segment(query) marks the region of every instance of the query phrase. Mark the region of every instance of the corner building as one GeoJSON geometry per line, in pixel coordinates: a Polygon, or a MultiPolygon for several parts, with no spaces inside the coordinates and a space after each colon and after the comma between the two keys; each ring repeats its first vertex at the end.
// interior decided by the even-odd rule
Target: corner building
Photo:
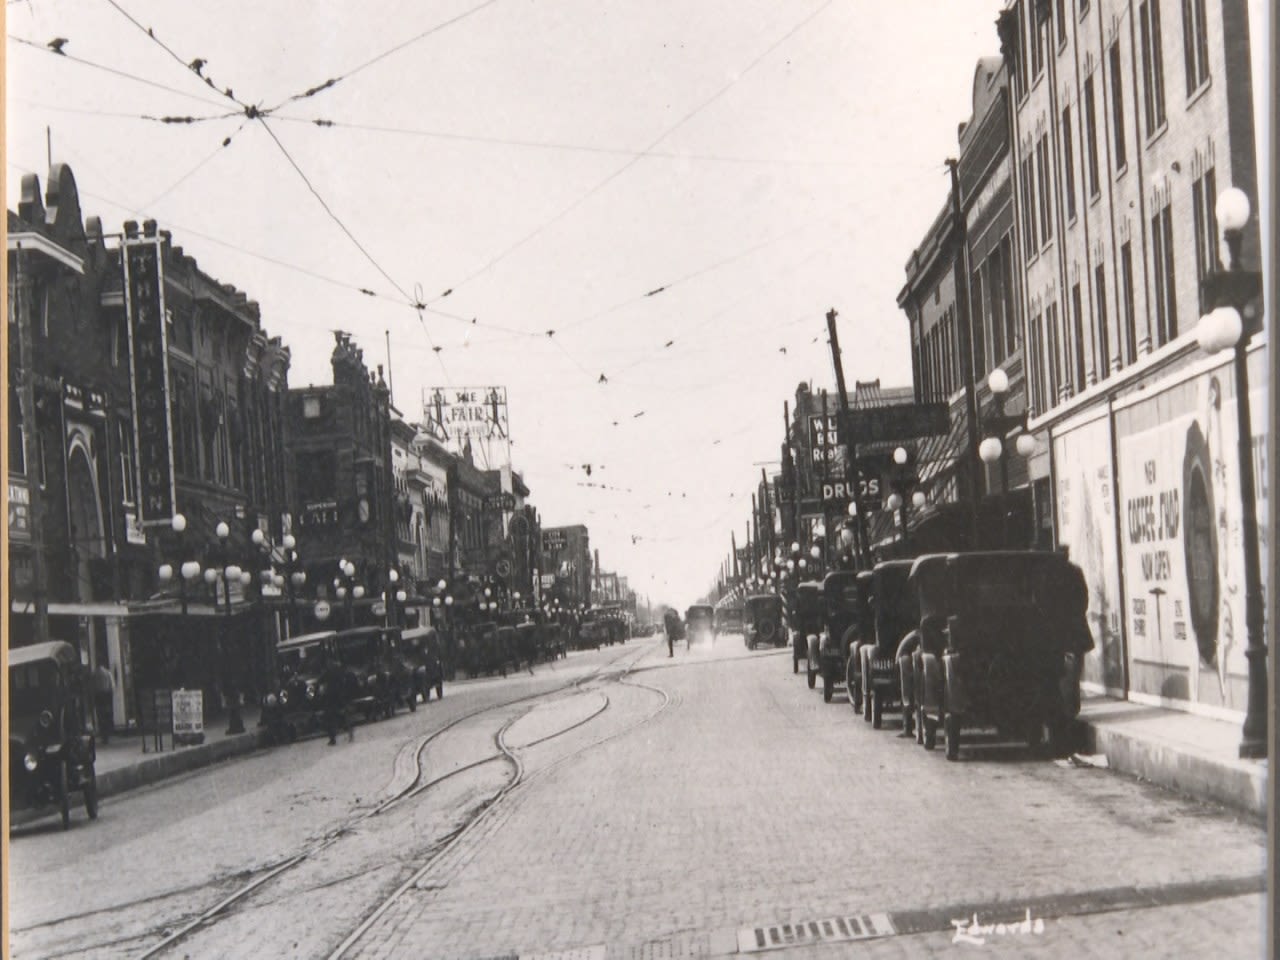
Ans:
{"type": "MultiPolygon", "coordinates": [[[[1219,191],[1238,186],[1258,205],[1248,14],[1245,0],[1014,0],[1002,13],[997,26],[1013,92],[1014,189],[1027,364],[1029,429],[1038,434],[1039,452],[1028,462],[1032,481],[1052,484],[1055,539],[1085,571],[1090,591],[1089,617],[1096,647],[1086,662],[1086,688],[1237,721],[1244,715],[1247,671],[1234,373],[1228,353],[1208,357],[1199,349],[1194,330],[1203,311],[1201,280],[1221,267],[1214,207],[1219,191]]],[[[1265,462],[1267,373],[1262,338],[1255,335],[1249,362],[1256,470],[1265,462]]],[[[1241,260],[1246,268],[1260,268],[1257,216],[1245,226],[1241,260]]],[[[1257,474],[1258,517],[1266,518],[1267,481],[1257,474]]],[[[1265,519],[1261,519],[1263,569],[1266,565],[1265,519]]]]}

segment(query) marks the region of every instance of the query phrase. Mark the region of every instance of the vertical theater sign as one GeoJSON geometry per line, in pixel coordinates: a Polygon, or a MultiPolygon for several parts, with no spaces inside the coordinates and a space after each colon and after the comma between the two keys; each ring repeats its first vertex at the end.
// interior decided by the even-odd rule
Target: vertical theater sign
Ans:
{"type": "Polygon", "coordinates": [[[143,237],[124,240],[122,262],[130,355],[131,395],[138,477],[139,521],[142,527],[168,524],[175,510],[175,482],[172,452],[172,431],[161,240],[157,237],[143,237]]]}

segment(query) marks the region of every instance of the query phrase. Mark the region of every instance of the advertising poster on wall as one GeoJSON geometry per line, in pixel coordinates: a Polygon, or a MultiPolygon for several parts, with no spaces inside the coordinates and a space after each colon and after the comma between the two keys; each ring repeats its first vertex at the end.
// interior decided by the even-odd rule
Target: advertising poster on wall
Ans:
{"type": "MultiPolygon", "coordinates": [[[[1188,701],[1213,711],[1242,716],[1245,707],[1247,674],[1240,494],[1233,371],[1225,364],[1177,384],[1116,414],[1119,489],[1122,514],[1122,561],[1127,588],[1126,621],[1129,636],[1131,689],[1136,696],[1188,701]]],[[[1257,469],[1265,462],[1265,389],[1250,392],[1262,569],[1267,565],[1266,503],[1268,494],[1265,472],[1257,469]]]]}
{"type": "Polygon", "coordinates": [[[1056,493],[1058,544],[1068,547],[1070,560],[1082,568],[1089,591],[1088,619],[1095,648],[1086,658],[1083,681],[1089,690],[1123,697],[1125,691],[1124,652],[1111,449],[1110,420],[1105,416],[1065,431],[1054,437],[1054,466],[1056,493]]]}

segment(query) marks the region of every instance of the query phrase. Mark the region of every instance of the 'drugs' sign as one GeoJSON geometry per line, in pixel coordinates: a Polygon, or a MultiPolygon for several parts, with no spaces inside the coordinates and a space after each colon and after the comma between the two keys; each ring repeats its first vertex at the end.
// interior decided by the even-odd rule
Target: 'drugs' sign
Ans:
{"type": "MultiPolygon", "coordinates": [[[[1115,413],[1121,557],[1125,588],[1125,621],[1129,649],[1131,689],[1136,693],[1195,702],[1234,711],[1244,711],[1247,670],[1240,484],[1233,374],[1227,364],[1177,384],[1115,413]]],[[[1264,482],[1257,487],[1263,569],[1266,563],[1265,523],[1267,490],[1264,482]]],[[[1256,389],[1250,397],[1255,425],[1262,423],[1266,391],[1256,389]]],[[[1254,433],[1255,464],[1265,463],[1265,435],[1254,433]]]]}

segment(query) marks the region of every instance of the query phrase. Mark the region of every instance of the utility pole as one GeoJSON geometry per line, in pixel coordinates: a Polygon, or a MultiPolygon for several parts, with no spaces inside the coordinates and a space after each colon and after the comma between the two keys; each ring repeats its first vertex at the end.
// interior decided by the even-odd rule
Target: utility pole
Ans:
{"type": "Polygon", "coordinates": [[[859,567],[870,569],[870,553],[865,512],[862,504],[858,503],[860,488],[858,477],[856,439],[853,434],[853,424],[850,414],[836,323],[837,312],[833,307],[826,315],[830,345],[841,411],[840,422],[847,449],[846,480],[852,479],[853,492],[856,514],[855,533],[856,541],[855,548],[859,555],[859,567]]]}
{"type": "Polygon", "coordinates": [[[982,468],[979,456],[979,438],[978,411],[974,379],[967,255],[967,234],[962,208],[958,175],[958,160],[949,157],[946,161],[950,174],[953,224],[956,246],[955,270],[957,323],[957,336],[960,366],[964,384],[968,447],[966,459],[969,470],[971,497],[971,549],[979,549],[979,504],[982,493],[982,468]]]}

